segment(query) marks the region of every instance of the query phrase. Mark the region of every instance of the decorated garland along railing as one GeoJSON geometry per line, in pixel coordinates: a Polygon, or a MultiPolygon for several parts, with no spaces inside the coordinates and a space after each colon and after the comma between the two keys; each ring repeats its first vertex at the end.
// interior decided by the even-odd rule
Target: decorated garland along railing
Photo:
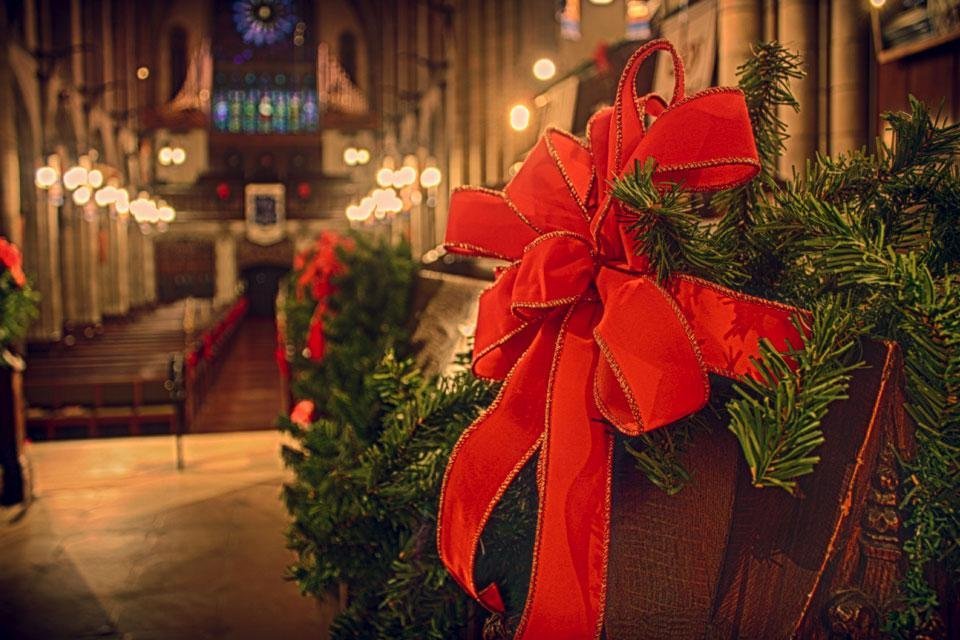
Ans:
{"type": "MultiPolygon", "coordinates": [[[[815,470],[824,435],[819,425],[830,403],[845,396],[851,372],[860,365],[855,344],[863,337],[896,340],[905,349],[908,409],[917,424],[918,453],[900,468],[907,490],[901,507],[907,514],[904,549],[909,562],[900,601],[891,603],[886,623],[889,634],[905,637],[929,625],[941,603],[926,577],[933,562],[957,580],[960,500],[960,302],[954,273],[960,261],[960,175],[956,166],[960,127],[943,125],[915,100],[909,112],[884,116],[894,134],[892,143],[877,142],[876,154],[857,152],[834,158],[818,156],[784,184],[773,173],[786,133],[777,108],[798,106],[789,91],[789,80],[799,76],[800,60],[776,44],[765,44],[741,70],[740,86],[754,134],[761,173],[750,182],[707,199],[660,175],[656,160],[630,166],[612,182],[612,196],[624,205],[621,226],[660,284],[682,273],[810,311],[794,319],[805,338],[783,350],[761,341],[754,376],[709,399],[712,411],[727,414],[756,486],[795,490],[797,479],[815,470]]],[[[285,496],[295,519],[289,540],[301,559],[291,572],[306,592],[320,593],[343,581],[350,587],[350,605],[335,623],[335,637],[452,638],[477,614],[441,566],[434,544],[439,481],[454,441],[490,401],[495,390],[464,372],[448,379],[425,379],[401,354],[410,349],[404,329],[412,266],[387,247],[358,239],[355,253],[339,250],[346,268],[335,280],[323,326],[327,353],[318,364],[304,350],[316,304],[286,298],[286,324],[296,397],[313,400],[315,409],[283,423],[301,442],[284,455],[298,476],[285,496]],[[384,289],[397,295],[385,303],[384,289]]],[[[489,517],[474,575],[479,585],[498,583],[507,617],[515,624],[525,602],[537,508],[531,465],[524,468],[489,517]]],[[[681,491],[689,476],[681,460],[699,420],[693,417],[627,440],[640,469],[666,492],[681,491]]]]}

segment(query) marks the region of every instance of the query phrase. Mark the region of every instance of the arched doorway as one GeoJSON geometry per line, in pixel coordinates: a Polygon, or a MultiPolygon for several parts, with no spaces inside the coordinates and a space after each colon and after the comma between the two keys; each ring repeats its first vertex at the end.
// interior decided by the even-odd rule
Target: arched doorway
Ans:
{"type": "Polygon", "coordinates": [[[245,285],[246,295],[250,306],[249,311],[250,315],[258,317],[273,317],[275,313],[275,302],[281,280],[290,269],[268,264],[258,264],[244,268],[241,273],[241,277],[245,285]]]}

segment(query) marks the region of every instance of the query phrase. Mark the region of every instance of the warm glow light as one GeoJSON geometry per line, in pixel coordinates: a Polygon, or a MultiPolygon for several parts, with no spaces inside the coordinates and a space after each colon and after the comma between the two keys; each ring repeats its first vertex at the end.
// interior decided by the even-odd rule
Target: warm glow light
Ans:
{"type": "Polygon", "coordinates": [[[142,223],[151,222],[156,208],[150,201],[146,192],[142,191],[134,201],[130,202],[129,211],[137,222],[142,223]]]}
{"type": "Polygon", "coordinates": [[[377,189],[372,192],[372,199],[375,207],[374,214],[378,219],[382,219],[386,213],[396,213],[402,210],[403,203],[393,188],[387,188],[385,189],[377,189]]]}
{"type": "Polygon", "coordinates": [[[540,58],[533,65],[532,71],[536,79],[543,81],[549,80],[555,76],[556,72],[556,65],[550,58],[540,58]]]}
{"type": "Polygon", "coordinates": [[[350,205],[346,207],[345,213],[348,220],[353,221],[360,221],[362,218],[362,214],[359,205],[350,205]]]}
{"type": "Polygon", "coordinates": [[[376,206],[376,204],[371,196],[368,196],[361,199],[359,206],[359,214],[358,221],[364,221],[370,218],[376,206]]]}
{"type": "Polygon", "coordinates": [[[116,190],[116,198],[114,203],[116,211],[121,214],[125,214],[129,213],[130,205],[128,190],[121,188],[116,190]]]}
{"type": "Polygon", "coordinates": [[[599,5],[607,5],[611,4],[614,0],[590,0],[592,4],[599,5]]]}
{"type": "Polygon", "coordinates": [[[91,195],[91,189],[85,185],[81,185],[73,193],[72,197],[74,202],[78,205],[82,206],[89,202],[91,195]]]}
{"type": "Polygon", "coordinates": [[[148,67],[144,66],[140,66],[136,71],[136,75],[139,80],[146,80],[150,75],[150,71],[148,67]]]}
{"type": "Polygon", "coordinates": [[[369,150],[363,148],[357,149],[357,164],[361,165],[365,165],[369,162],[371,157],[369,150]]]}
{"type": "Polygon", "coordinates": [[[172,149],[168,146],[164,146],[159,150],[158,155],[158,160],[161,165],[165,166],[169,166],[172,162],[172,149]]]}
{"type": "Polygon", "coordinates": [[[45,166],[38,169],[35,176],[35,182],[38,187],[42,189],[49,189],[56,183],[59,177],[58,172],[53,167],[45,166]]]}
{"type": "Polygon", "coordinates": [[[104,207],[112,203],[116,202],[118,190],[114,187],[109,185],[97,190],[94,194],[94,200],[98,206],[104,207]]]}
{"type": "Polygon", "coordinates": [[[358,157],[359,153],[357,149],[353,147],[349,147],[344,150],[343,155],[343,159],[345,163],[349,166],[355,166],[360,162],[358,157]]]}
{"type": "Polygon", "coordinates": [[[404,166],[396,172],[395,171],[393,183],[395,187],[403,187],[411,185],[415,183],[417,178],[417,172],[415,168],[411,166],[404,166]]]}
{"type": "Polygon", "coordinates": [[[386,166],[377,171],[376,177],[376,181],[379,186],[384,188],[390,186],[394,180],[394,171],[386,166]]]}
{"type": "Polygon", "coordinates": [[[63,181],[64,187],[71,191],[83,185],[87,182],[88,170],[81,166],[74,166],[66,171],[63,175],[63,181]]]}
{"type": "Polygon", "coordinates": [[[146,222],[151,223],[156,223],[159,219],[159,213],[156,201],[154,200],[148,200],[145,208],[144,209],[144,218],[146,222]]]}
{"type": "Polygon", "coordinates": [[[101,187],[104,181],[104,177],[101,171],[97,169],[94,169],[88,172],[87,183],[90,186],[95,189],[101,187]]]}
{"type": "Polygon", "coordinates": [[[164,203],[162,206],[158,207],[158,218],[161,222],[165,223],[169,223],[175,220],[176,214],[174,208],[169,205],[164,203]]]}
{"type": "Polygon", "coordinates": [[[441,171],[436,167],[427,167],[422,171],[420,178],[420,184],[425,188],[430,188],[437,187],[440,183],[442,179],[441,171]]]}
{"type": "Polygon", "coordinates": [[[529,126],[530,120],[530,110],[525,105],[517,104],[511,108],[509,115],[510,126],[517,131],[523,131],[529,126]]]}
{"type": "Polygon", "coordinates": [[[178,146],[173,148],[171,154],[171,160],[174,165],[181,165],[185,162],[186,158],[186,152],[183,148],[178,146]]]}
{"type": "Polygon", "coordinates": [[[870,2],[871,6],[878,9],[883,7],[885,5],[886,1],[887,0],[870,0],[870,2]]]}

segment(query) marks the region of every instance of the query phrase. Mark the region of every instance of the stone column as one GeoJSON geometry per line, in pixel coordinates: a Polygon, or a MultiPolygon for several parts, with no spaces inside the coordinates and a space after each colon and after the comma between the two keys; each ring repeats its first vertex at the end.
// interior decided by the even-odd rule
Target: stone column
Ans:
{"type": "Polygon", "coordinates": [[[131,305],[129,242],[129,214],[119,214],[114,211],[115,215],[111,217],[111,225],[112,233],[115,237],[115,242],[111,243],[112,250],[115,246],[115,253],[111,253],[111,269],[115,272],[116,286],[116,313],[120,316],[129,312],[131,305]]]}
{"type": "MultiPolygon", "coordinates": [[[[21,218],[20,163],[18,152],[18,140],[14,112],[13,108],[0,109],[0,234],[21,248],[24,242],[21,218]]],[[[13,80],[5,45],[0,52],[0,88],[9,93],[13,80]]]]}
{"type": "Polygon", "coordinates": [[[854,3],[836,2],[831,4],[829,69],[830,73],[829,100],[829,153],[836,154],[857,149],[866,144],[868,127],[867,100],[868,92],[867,79],[865,71],[868,67],[867,37],[865,19],[869,14],[854,3]]]}
{"type": "Polygon", "coordinates": [[[99,279],[98,275],[100,255],[99,222],[99,212],[92,202],[77,208],[78,217],[79,253],[79,262],[72,267],[79,272],[79,299],[80,303],[78,318],[84,325],[92,325],[99,324],[102,320],[99,290],[99,279]]]}
{"type": "Polygon", "coordinates": [[[41,342],[59,340],[62,334],[64,319],[59,250],[60,238],[58,194],[50,191],[36,189],[37,208],[25,220],[24,257],[25,265],[28,275],[41,297],[38,317],[32,325],[28,336],[31,341],[41,342]]]}
{"type": "Polygon", "coordinates": [[[138,225],[134,223],[128,225],[128,265],[130,300],[130,307],[135,309],[144,306],[146,302],[142,265],[143,255],[144,236],[138,225]]]}
{"type": "Polygon", "coordinates": [[[80,261],[80,213],[78,209],[70,199],[71,195],[68,191],[64,193],[64,203],[60,211],[60,266],[62,289],[64,322],[69,325],[79,324],[81,320],[80,314],[81,302],[79,265],[80,261]]]}
{"type": "Polygon", "coordinates": [[[148,305],[154,305],[157,301],[157,285],[156,278],[155,237],[153,234],[144,234],[143,237],[141,266],[143,289],[144,303],[148,305]]]}
{"type": "Polygon", "coordinates": [[[803,57],[806,76],[791,83],[791,88],[800,105],[799,114],[789,107],[781,109],[780,116],[786,124],[789,137],[786,142],[786,149],[780,160],[780,174],[790,176],[793,167],[801,167],[817,151],[818,125],[817,31],[818,27],[817,1],[811,0],[780,0],[778,17],[779,39],[786,47],[797,52],[803,57]]]}
{"type": "Polygon", "coordinates": [[[218,306],[230,302],[235,296],[238,283],[237,266],[237,244],[235,236],[229,233],[225,233],[217,236],[214,247],[215,253],[215,290],[214,305],[218,306]]]}
{"type": "Polygon", "coordinates": [[[127,220],[128,216],[117,213],[112,205],[101,217],[100,232],[104,239],[104,260],[98,264],[101,307],[101,313],[105,316],[121,316],[127,313],[130,305],[129,276],[129,264],[127,220]]]}
{"type": "Polygon", "coordinates": [[[717,12],[718,72],[718,85],[723,86],[734,86],[737,82],[736,69],[751,56],[751,47],[762,39],[762,26],[760,0],[718,0],[717,12]]]}

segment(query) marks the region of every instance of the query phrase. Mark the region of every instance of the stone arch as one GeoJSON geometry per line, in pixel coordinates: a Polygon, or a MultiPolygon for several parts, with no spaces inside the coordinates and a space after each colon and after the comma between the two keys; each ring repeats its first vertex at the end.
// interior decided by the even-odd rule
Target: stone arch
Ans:
{"type": "Polygon", "coordinates": [[[47,82],[47,86],[40,89],[46,93],[45,131],[49,133],[49,139],[45,140],[45,146],[57,143],[75,158],[86,149],[86,130],[83,122],[85,111],[82,99],[78,92],[71,90],[62,73],[64,63],[60,62],[47,82]]]}
{"type": "Polygon", "coordinates": [[[23,121],[18,114],[17,126],[18,130],[30,129],[30,138],[33,142],[32,157],[37,159],[42,153],[42,144],[41,127],[42,119],[39,93],[37,89],[37,70],[36,63],[32,56],[18,45],[11,42],[8,49],[12,81],[12,89],[17,92],[24,108],[26,117],[23,121]]]}
{"type": "Polygon", "coordinates": [[[96,149],[100,152],[101,161],[119,169],[124,168],[120,166],[122,155],[119,151],[114,129],[114,124],[109,115],[101,107],[97,106],[91,110],[89,117],[90,137],[90,147],[96,149]]]}

